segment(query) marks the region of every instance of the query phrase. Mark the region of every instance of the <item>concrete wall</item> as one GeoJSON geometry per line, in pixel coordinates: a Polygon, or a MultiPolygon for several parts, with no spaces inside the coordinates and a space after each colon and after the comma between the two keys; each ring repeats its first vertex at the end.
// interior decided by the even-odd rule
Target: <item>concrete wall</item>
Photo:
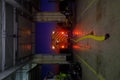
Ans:
{"type": "Polygon", "coordinates": [[[6,3],[6,50],[5,59],[6,57],[5,62],[5,67],[6,69],[12,67],[13,65],[13,36],[12,38],[13,32],[13,7],[10,5],[6,3]]]}
{"type": "Polygon", "coordinates": [[[2,37],[1,39],[2,36],[1,33],[2,33],[1,29],[2,31],[2,27],[1,20],[2,22],[1,18],[2,14],[1,16],[2,9],[1,8],[2,4],[1,6],[1,0],[0,1],[0,72],[1,70],[1,62],[2,56],[1,58],[2,54],[2,49],[1,51],[2,48],[2,44],[1,46],[2,43],[2,39],[1,41],[2,37]]]}
{"type": "MultiPolygon", "coordinates": [[[[89,65],[93,67],[96,71],[97,73],[102,74],[102,75],[105,79],[106,80],[120,80],[120,44],[120,8],[120,0],[84,0],[77,0],[77,21],[79,28],[80,31],[87,32],[94,31],[95,35],[103,35],[107,33],[111,34],[110,35],[110,38],[106,40],[101,42],[90,39],[84,40],[84,42],[83,43],[81,42],[80,44],[86,44],[86,42],[89,46],[90,44],[90,48],[83,49],[77,50],[74,51],[74,54],[79,55],[86,61],[87,61],[89,65]],[[91,1],[95,1],[92,5],[91,1]],[[86,6],[89,5],[89,7],[86,6]]],[[[98,80],[96,76],[89,70],[87,66],[85,66],[82,62],[83,76],[83,80],[98,80]]]]}
{"type": "Polygon", "coordinates": [[[4,79],[2,80],[15,80],[15,74],[12,74],[8,76],[4,79]]]}

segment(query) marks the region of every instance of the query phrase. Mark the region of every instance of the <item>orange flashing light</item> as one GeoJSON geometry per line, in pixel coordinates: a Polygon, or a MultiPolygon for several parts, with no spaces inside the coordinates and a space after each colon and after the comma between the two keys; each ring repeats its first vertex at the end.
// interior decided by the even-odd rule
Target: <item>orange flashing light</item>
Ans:
{"type": "Polygon", "coordinates": [[[51,33],[54,34],[56,32],[54,31],[51,33]]]}
{"type": "Polygon", "coordinates": [[[52,46],[53,51],[55,48],[55,46],[52,46]]]}
{"type": "Polygon", "coordinates": [[[84,33],[80,31],[73,31],[73,35],[82,36],[84,35],[84,33]]]}
{"type": "Polygon", "coordinates": [[[75,49],[79,49],[81,47],[77,45],[74,45],[73,48],[75,49]]]}

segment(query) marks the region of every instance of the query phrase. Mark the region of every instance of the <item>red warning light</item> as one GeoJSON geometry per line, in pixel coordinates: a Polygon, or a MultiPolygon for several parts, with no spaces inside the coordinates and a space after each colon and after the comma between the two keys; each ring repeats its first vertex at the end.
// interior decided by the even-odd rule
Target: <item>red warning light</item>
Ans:
{"type": "Polygon", "coordinates": [[[61,48],[65,48],[64,44],[63,46],[62,44],[61,48]]]}
{"type": "Polygon", "coordinates": [[[61,34],[65,34],[66,33],[62,31],[61,34]]]}

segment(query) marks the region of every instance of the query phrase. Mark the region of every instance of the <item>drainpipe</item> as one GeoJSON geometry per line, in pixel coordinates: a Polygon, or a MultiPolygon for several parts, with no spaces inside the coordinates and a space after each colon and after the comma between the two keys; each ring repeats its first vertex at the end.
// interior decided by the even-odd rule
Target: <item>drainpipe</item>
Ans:
{"type": "Polygon", "coordinates": [[[2,0],[2,71],[6,70],[5,69],[5,47],[6,33],[6,13],[5,9],[6,11],[5,4],[5,0],[2,0]]]}
{"type": "Polygon", "coordinates": [[[17,28],[16,15],[16,8],[14,6],[13,11],[13,16],[14,14],[13,19],[14,23],[13,27],[14,26],[13,39],[13,64],[15,67],[16,61],[16,57],[17,45],[17,36],[16,38],[17,32],[17,28]]]}

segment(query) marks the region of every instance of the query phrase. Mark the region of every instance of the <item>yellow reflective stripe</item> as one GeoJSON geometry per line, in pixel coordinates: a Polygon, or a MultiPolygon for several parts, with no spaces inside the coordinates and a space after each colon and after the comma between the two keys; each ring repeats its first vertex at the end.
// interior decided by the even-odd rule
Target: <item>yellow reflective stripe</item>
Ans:
{"type": "Polygon", "coordinates": [[[77,56],[81,61],[83,64],[87,66],[89,70],[90,70],[96,75],[99,80],[105,80],[105,79],[102,75],[97,73],[98,72],[94,70],[96,69],[94,69],[83,59],[79,56],[77,56]]]}
{"type": "Polygon", "coordinates": [[[84,36],[80,38],[76,39],[78,40],[71,39],[75,42],[78,42],[82,40],[90,38],[98,41],[102,41],[105,40],[105,36],[98,36],[90,35],[86,35],[88,36],[84,36]]]}

